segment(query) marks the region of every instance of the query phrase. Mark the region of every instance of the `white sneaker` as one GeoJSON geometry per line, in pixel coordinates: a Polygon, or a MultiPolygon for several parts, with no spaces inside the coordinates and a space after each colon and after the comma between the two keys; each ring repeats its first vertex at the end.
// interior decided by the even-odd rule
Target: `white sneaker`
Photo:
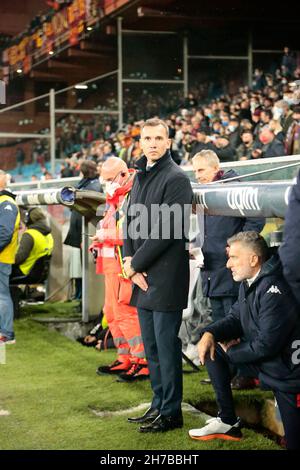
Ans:
{"type": "Polygon", "coordinates": [[[10,345],[11,344],[16,344],[16,340],[13,338],[14,339],[10,339],[2,335],[0,335],[0,344],[10,345]]]}
{"type": "Polygon", "coordinates": [[[225,423],[218,417],[206,420],[206,426],[198,429],[193,429],[189,431],[189,435],[192,439],[205,441],[207,440],[218,439],[238,441],[242,438],[241,428],[241,424],[239,418],[234,425],[229,425],[225,423]]]}

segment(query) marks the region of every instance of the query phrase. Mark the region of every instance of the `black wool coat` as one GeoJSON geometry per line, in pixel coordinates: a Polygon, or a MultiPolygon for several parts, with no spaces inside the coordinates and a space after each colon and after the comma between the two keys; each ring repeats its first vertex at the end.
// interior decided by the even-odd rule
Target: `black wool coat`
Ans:
{"type": "Polygon", "coordinates": [[[125,217],[124,230],[124,245],[123,250],[124,256],[132,256],[132,266],[136,272],[146,272],[149,287],[146,293],[134,284],[131,305],[151,310],[162,311],[174,311],[186,308],[189,288],[189,269],[188,232],[192,198],[193,194],[189,179],[173,160],[168,150],[165,155],[148,171],[146,171],[147,158],[143,156],[137,163],[137,174],[134,181],[125,217]],[[170,210],[172,207],[177,210],[175,217],[170,210]],[[137,237],[134,229],[141,232],[137,237]]]}

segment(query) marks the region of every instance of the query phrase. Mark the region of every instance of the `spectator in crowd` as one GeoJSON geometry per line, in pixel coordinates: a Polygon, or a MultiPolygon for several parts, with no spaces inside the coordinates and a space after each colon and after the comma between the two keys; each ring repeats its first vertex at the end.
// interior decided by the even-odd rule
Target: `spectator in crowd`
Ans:
{"type": "Polygon", "coordinates": [[[284,278],[278,257],[269,258],[267,245],[263,238],[255,232],[244,232],[236,235],[228,240],[229,250],[229,258],[227,264],[235,280],[241,282],[238,300],[225,318],[204,328],[198,347],[200,362],[206,366],[213,385],[219,410],[218,417],[212,419],[202,428],[189,430],[190,437],[197,440],[222,439],[237,441],[242,438],[240,419],[236,416],[230,383],[233,369],[242,365],[254,377],[258,377],[262,388],[274,391],[282,420],[288,449],[300,449],[300,415],[299,400],[300,378],[300,365],[296,355],[300,334],[300,325],[299,308],[284,278]]]}
{"type": "Polygon", "coordinates": [[[259,68],[256,68],[254,72],[254,75],[252,84],[253,90],[258,91],[256,90],[261,90],[267,85],[263,70],[259,68]]]}
{"type": "Polygon", "coordinates": [[[129,421],[142,424],[139,430],[144,433],[163,432],[182,427],[183,421],[181,408],[182,396],[182,371],[181,342],[178,335],[182,320],[182,311],[187,305],[189,282],[189,256],[186,246],[187,240],[183,230],[190,214],[186,209],[192,203],[192,191],[189,179],[171,158],[169,150],[171,145],[168,127],[163,120],[151,119],[145,122],[142,128],[140,142],[144,155],[137,163],[138,172],[132,188],[129,205],[126,216],[124,247],[125,271],[134,284],[131,304],[137,307],[146,354],[148,360],[153,397],[151,405],[144,415],[136,418],[129,418],[129,421]],[[134,226],[138,229],[132,215],[132,210],[138,205],[144,205],[144,219],[139,221],[146,230],[142,233],[135,233],[134,226]],[[168,216],[161,208],[175,205],[180,212],[179,217],[168,216]],[[158,204],[163,212],[155,217],[151,216],[154,204],[158,204]],[[175,235],[180,230],[181,236],[175,235]],[[169,234],[164,230],[169,228],[169,234]]]}
{"type": "Polygon", "coordinates": [[[215,147],[215,152],[222,163],[223,162],[228,162],[232,161],[236,159],[236,152],[234,148],[231,145],[228,137],[224,135],[217,135],[214,143],[215,147]]]}
{"type": "MultiPolygon", "coordinates": [[[[230,272],[226,267],[227,259],[227,239],[231,237],[239,232],[253,230],[260,232],[263,228],[265,221],[263,218],[254,218],[215,216],[204,215],[204,233],[199,235],[203,237],[201,247],[204,258],[204,264],[201,270],[202,285],[203,295],[210,298],[212,310],[212,318],[214,322],[225,317],[232,306],[237,300],[239,285],[233,278],[230,272]]],[[[216,181],[226,182],[226,179],[238,176],[232,169],[224,173],[220,168],[220,161],[215,152],[204,150],[193,157],[193,167],[196,179],[201,184],[206,184],[216,181]]],[[[253,381],[247,379],[243,372],[240,371],[233,385],[236,388],[253,388],[253,381]]]]}
{"type": "Polygon", "coordinates": [[[103,163],[101,170],[101,178],[106,184],[106,197],[107,207],[99,229],[93,239],[93,249],[97,251],[97,274],[105,274],[105,304],[103,309],[116,346],[118,350],[117,359],[111,364],[107,366],[101,366],[96,370],[99,375],[108,374],[119,375],[118,381],[129,382],[144,380],[149,378],[149,374],[138,316],[137,309],[129,304],[132,291],[132,283],[127,277],[123,268],[122,249],[123,242],[121,225],[122,221],[121,209],[130,193],[135,175],[135,170],[129,170],[125,162],[117,157],[111,157],[103,163]]]}
{"type": "Polygon", "coordinates": [[[296,155],[300,154],[300,107],[298,104],[296,107],[295,105],[292,115],[293,121],[287,132],[286,145],[286,150],[288,155],[296,155]]]}
{"type": "Polygon", "coordinates": [[[197,100],[196,99],[193,94],[194,93],[189,93],[187,97],[185,98],[183,107],[188,109],[192,108],[196,108],[198,104],[197,100]]]}
{"type": "Polygon", "coordinates": [[[22,235],[15,258],[15,263],[12,270],[12,277],[25,276],[30,276],[30,273],[34,267],[38,259],[45,256],[51,256],[53,250],[54,242],[48,222],[43,210],[37,207],[34,207],[25,212],[24,221],[26,228],[22,235]]]}
{"type": "Polygon", "coordinates": [[[283,132],[283,129],[281,125],[279,120],[272,119],[269,124],[269,128],[274,134],[275,138],[284,144],[285,136],[283,132]]]}
{"type": "Polygon", "coordinates": [[[62,178],[66,178],[73,177],[74,175],[74,173],[70,166],[70,164],[66,162],[67,163],[62,164],[61,166],[60,177],[62,178]]]}
{"type": "MultiPolygon", "coordinates": [[[[260,118],[261,113],[261,109],[255,109],[251,116],[252,128],[255,137],[257,136],[261,127],[260,118]]],[[[249,119],[248,121],[250,122],[249,119]]]]}
{"type": "Polygon", "coordinates": [[[237,150],[237,154],[238,160],[248,160],[252,158],[252,153],[255,147],[254,141],[253,134],[251,130],[244,130],[241,135],[241,137],[242,143],[238,146],[237,150]]]}
{"type": "Polygon", "coordinates": [[[18,147],[16,151],[16,155],[17,169],[19,175],[21,175],[26,156],[24,151],[22,147],[18,147]]]}
{"type": "Polygon", "coordinates": [[[296,62],[294,57],[292,53],[291,52],[289,47],[285,46],[283,50],[283,55],[281,63],[281,66],[284,72],[285,71],[291,77],[296,67],[296,62]]]}
{"type": "Polygon", "coordinates": [[[229,122],[229,124],[226,130],[226,133],[229,138],[230,146],[234,149],[236,149],[241,142],[240,131],[240,124],[238,118],[231,118],[229,122]]]}
{"type": "Polygon", "coordinates": [[[274,119],[279,119],[280,123],[282,127],[282,132],[286,138],[287,132],[293,121],[293,112],[290,108],[289,104],[285,101],[284,100],[280,100],[275,103],[273,110],[273,113],[274,119]]]}
{"type": "Polygon", "coordinates": [[[196,135],[196,139],[192,145],[192,148],[190,153],[190,157],[191,159],[194,155],[202,150],[213,150],[214,146],[211,141],[209,136],[202,130],[198,130],[196,135]]]}
{"type": "Polygon", "coordinates": [[[265,127],[265,126],[269,125],[270,122],[273,117],[273,114],[271,109],[268,109],[266,108],[262,110],[260,116],[260,120],[261,128],[265,127]]]}
{"type": "Polygon", "coordinates": [[[18,236],[18,232],[20,220],[20,216],[18,208],[15,201],[15,197],[10,191],[6,190],[7,181],[6,174],[3,170],[0,170],[0,343],[11,344],[15,344],[15,337],[13,325],[13,306],[9,288],[9,279],[13,265],[15,261],[15,255],[17,250],[18,236]]]}
{"type": "Polygon", "coordinates": [[[103,147],[103,161],[104,161],[113,156],[115,156],[112,149],[112,144],[110,142],[106,142],[103,147]]]}
{"type": "Polygon", "coordinates": [[[134,142],[131,136],[124,136],[121,141],[121,149],[119,153],[119,157],[127,164],[128,168],[132,167],[131,162],[132,164],[132,154],[134,147],[134,142]]]}
{"type": "Polygon", "coordinates": [[[259,139],[262,144],[261,148],[256,148],[252,153],[252,158],[267,158],[272,157],[283,156],[286,154],[283,142],[276,138],[274,132],[269,128],[264,128],[259,135],[259,139]]]}
{"type": "MultiPolygon", "coordinates": [[[[70,261],[70,278],[75,280],[75,299],[80,300],[82,293],[81,255],[82,233],[82,215],[74,209],[71,213],[70,226],[64,244],[68,245],[72,247],[70,261]]],[[[82,176],[82,178],[77,185],[77,190],[88,190],[100,192],[101,190],[101,186],[99,180],[99,176],[96,163],[86,160],[81,163],[80,169],[82,176]]]]}
{"type": "MultiPolygon", "coordinates": [[[[57,123],[57,157],[65,157],[63,176],[78,175],[82,161],[93,160],[97,165],[112,155],[125,156],[129,165],[133,166],[140,152],[138,141],[143,117],[153,114],[167,117],[171,133],[175,134],[172,145],[171,154],[174,160],[181,165],[188,163],[196,152],[197,131],[206,133],[206,144],[212,144],[209,138],[219,135],[229,138],[231,150],[236,151],[240,143],[240,132],[245,129],[253,131],[256,147],[261,145],[258,136],[263,128],[270,125],[279,141],[283,137],[277,126],[273,128],[272,120],[279,121],[284,135],[284,144],[288,154],[297,154],[297,149],[293,150],[293,142],[299,138],[296,124],[291,128],[293,122],[293,108],[300,102],[293,90],[300,75],[300,66],[293,73],[292,78],[296,80],[289,84],[285,73],[278,69],[275,74],[265,73],[261,69],[255,72],[258,83],[258,90],[240,86],[239,90],[213,99],[207,103],[209,83],[205,84],[201,83],[191,88],[189,97],[195,106],[186,106],[180,91],[171,90],[166,93],[167,97],[146,90],[138,95],[132,91],[124,96],[124,116],[128,123],[122,130],[117,131],[117,123],[113,119],[108,123],[97,117],[86,119],[72,116],[64,118],[57,123]],[[126,158],[129,152],[130,161],[126,158]],[[265,79],[266,84],[261,86],[265,79]],[[290,131],[287,137],[287,132],[290,127],[290,131]]],[[[34,145],[34,161],[39,160],[42,168],[49,152],[46,141],[38,140],[34,145]]],[[[110,96],[107,99],[107,107],[111,107],[110,101],[115,99],[110,96]]],[[[235,159],[231,151],[224,158],[235,159]]],[[[259,158],[259,152],[252,157],[259,158]]],[[[218,150],[222,160],[222,150],[218,150]]],[[[205,138],[200,136],[200,143],[205,138]]]]}

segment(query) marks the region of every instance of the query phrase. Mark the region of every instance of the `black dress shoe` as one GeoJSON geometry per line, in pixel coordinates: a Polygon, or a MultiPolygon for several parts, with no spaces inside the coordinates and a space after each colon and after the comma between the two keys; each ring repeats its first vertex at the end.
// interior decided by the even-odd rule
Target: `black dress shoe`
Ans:
{"type": "Polygon", "coordinates": [[[155,409],[154,409],[150,407],[142,416],[138,417],[128,418],[128,422],[135,423],[150,423],[156,419],[159,415],[160,414],[159,410],[155,409]]]}
{"type": "Polygon", "coordinates": [[[156,419],[149,424],[147,425],[142,426],[139,428],[139,432],[145,433],[149,433],[164,432],[178,428],[182,428],[183,424],[183,420],[182,415],[174,416],[169,416],[159,415],[156,419]]]}
{"type": "Polygon", "coordinates": [[[256,383],[254,378],[239,376],[235,376],[232,380],[231,385],[231,389],[234,390],[244,390],[253,389],[257,387],[256,383]]]}

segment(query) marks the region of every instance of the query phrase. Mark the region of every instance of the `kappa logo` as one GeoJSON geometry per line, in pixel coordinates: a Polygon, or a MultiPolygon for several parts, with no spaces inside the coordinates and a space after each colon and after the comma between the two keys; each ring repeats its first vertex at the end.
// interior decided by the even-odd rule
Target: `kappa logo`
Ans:
{"type": "Polygon", "coordinates": [[[13,211],[11,210],[13,210],[11,205],[6,205],[4,209],[7,210],[13,211]]]}
{"type": "Polygon", "coordinates": [[[281,294],[281,292],[277,286],[272,285],[267,292],[268,293],[277,294],[281,294]]]}

